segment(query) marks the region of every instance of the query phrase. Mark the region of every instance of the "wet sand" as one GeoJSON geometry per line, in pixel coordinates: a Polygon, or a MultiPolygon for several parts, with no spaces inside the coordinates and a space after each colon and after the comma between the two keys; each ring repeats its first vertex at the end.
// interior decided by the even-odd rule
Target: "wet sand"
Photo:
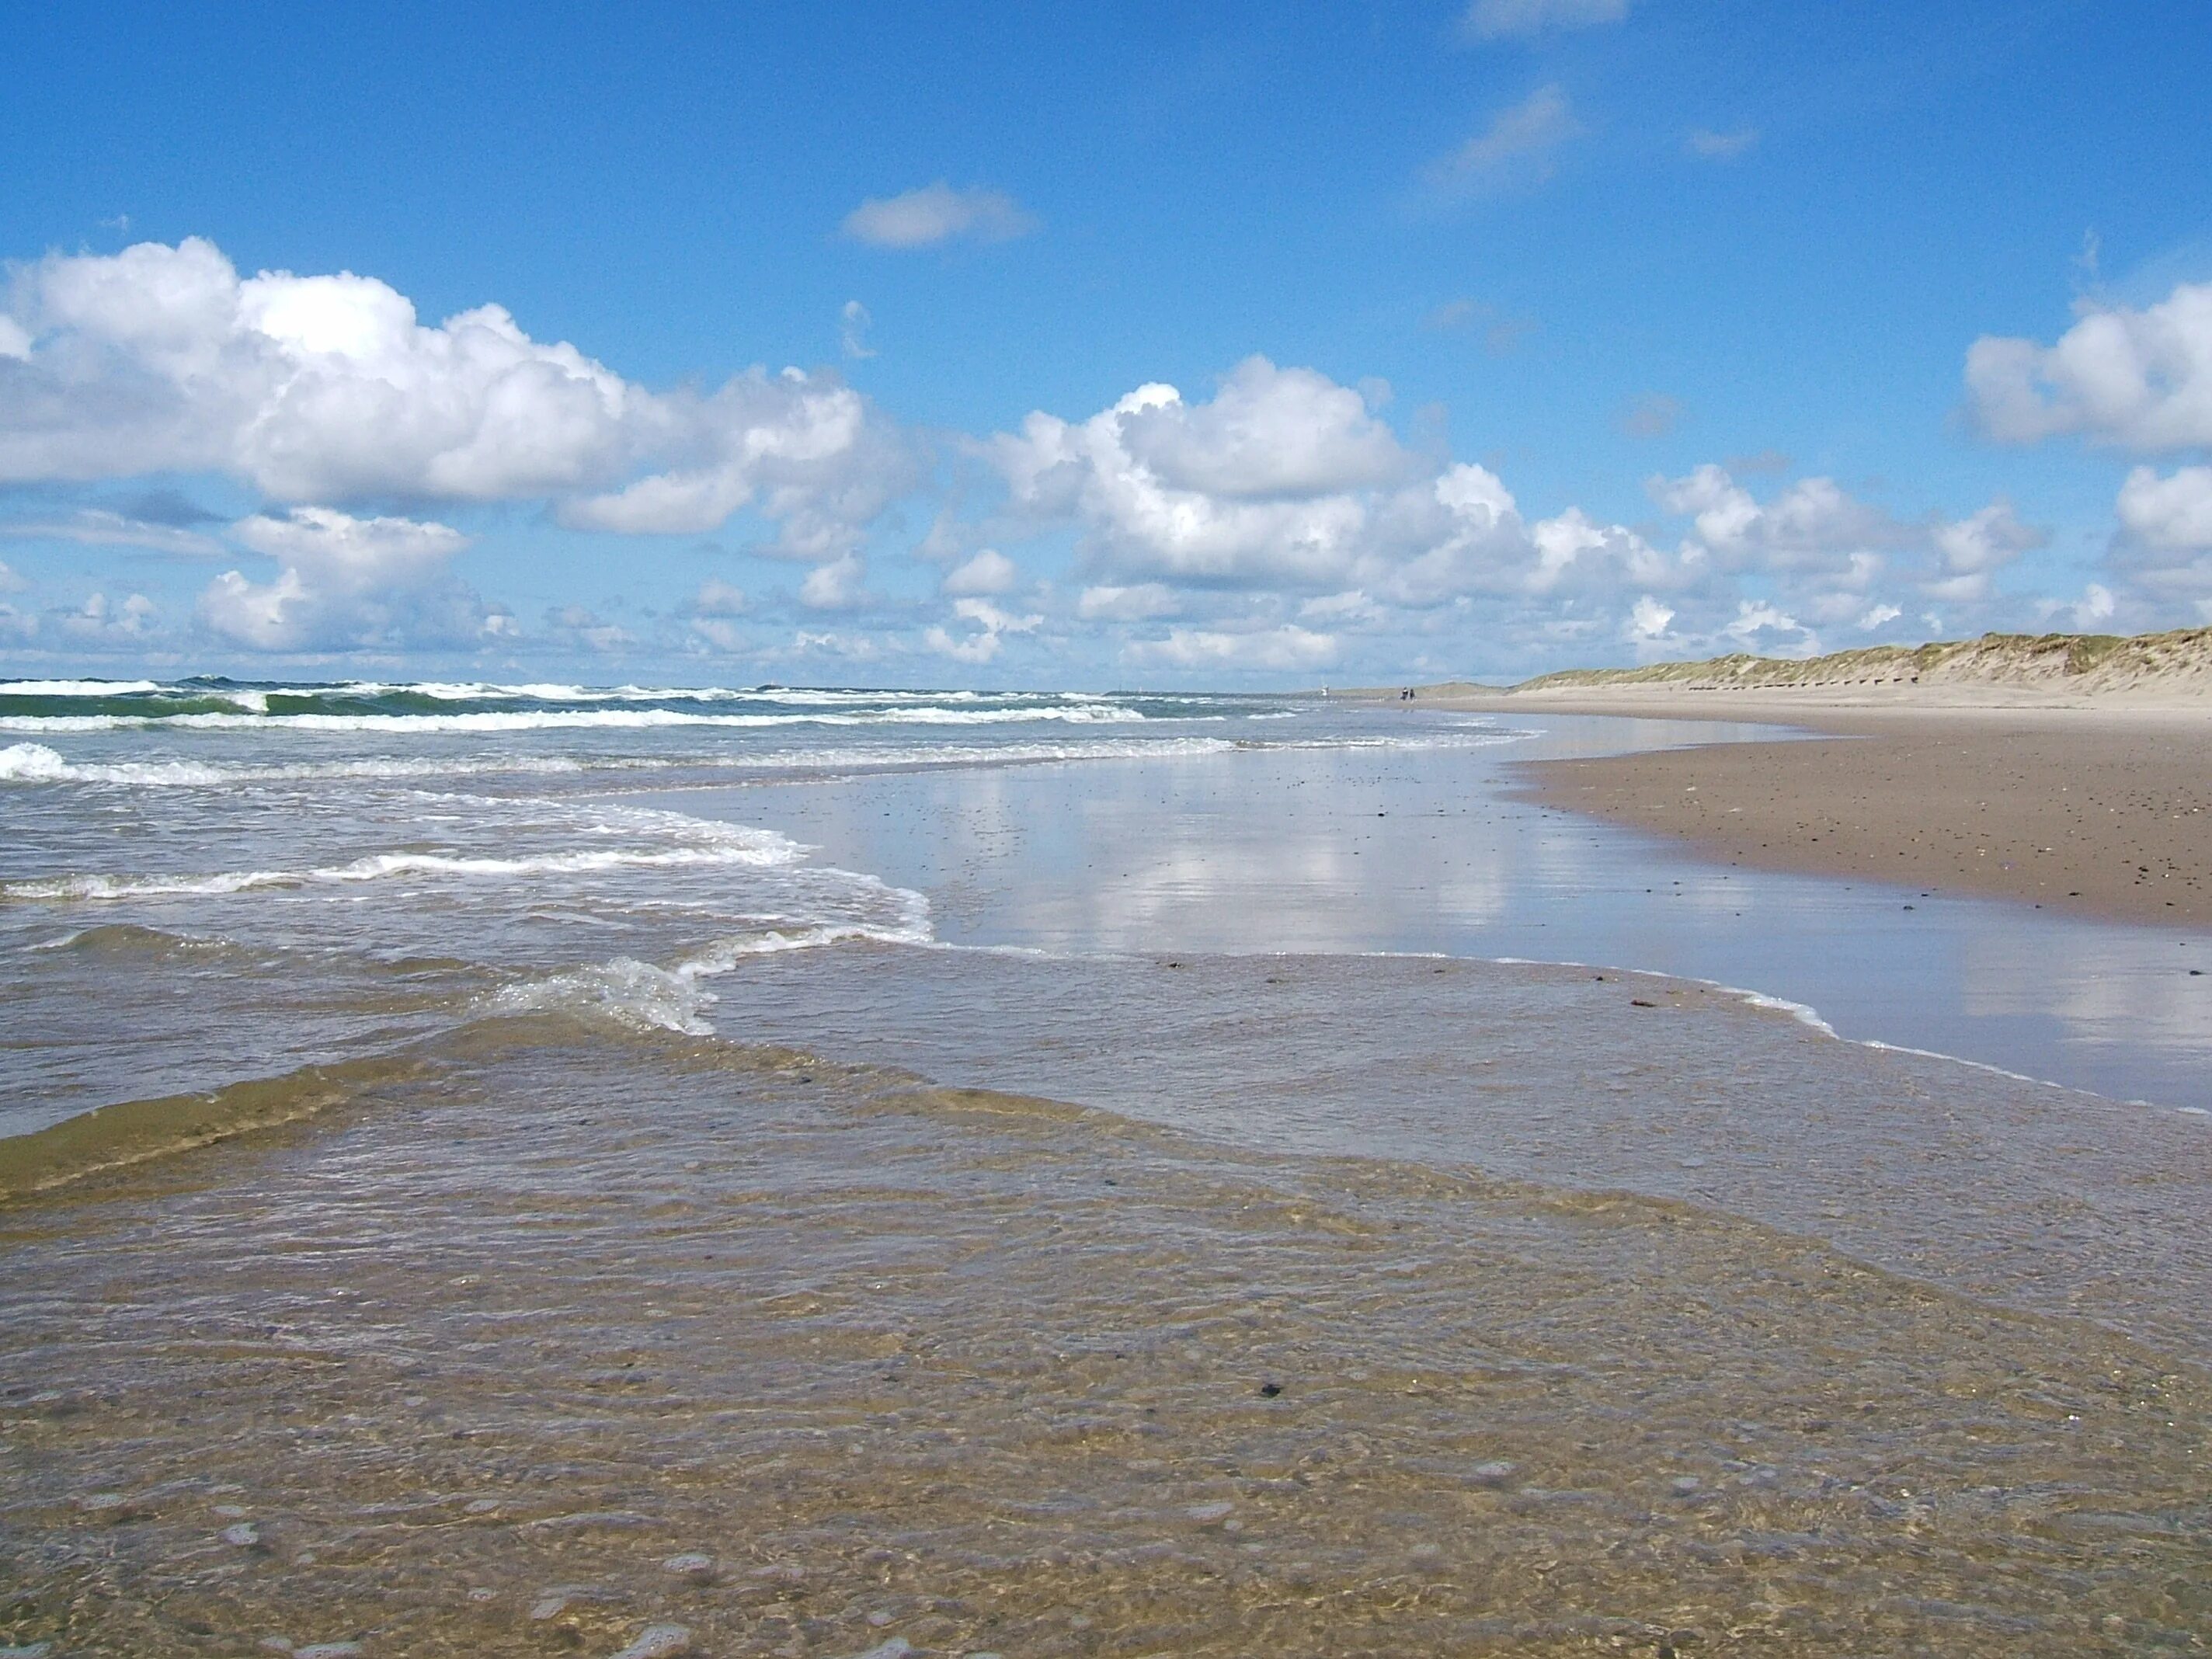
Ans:
{"type": "MultiPolygon", "coordinates": [[[[1928,890],[2001,897],[2092,916],[2186,926],[2212,921],[2212,714],[2202,709],[1845,704],[1786,698],[1628,696],[1572,702],[1575,711],[1681,719],[1688,712],[1784,722],[1849,741],[1732,744],[1528,766],[1539,800],[1683,841],[1727,863],[1860,878],[1928,890]]],[[[1561,700],[1465,699],[1469,708],[1567,710],[1561,700]]]]}

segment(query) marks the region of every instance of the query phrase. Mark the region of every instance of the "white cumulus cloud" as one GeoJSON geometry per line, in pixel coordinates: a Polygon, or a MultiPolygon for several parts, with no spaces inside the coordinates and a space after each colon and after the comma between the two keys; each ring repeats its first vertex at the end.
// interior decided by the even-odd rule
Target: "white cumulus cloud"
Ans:
{"type": "Polygon", "coordinates": [[[949,597],[1001,595],[1009,592],[1019,582],[1020,571],[1012,561],[996,550],[987,548],[980,550],[947,574],[941,585],[941,592],[949,597]]]}
{"type": "Polygon", "coordinates": [[[214,244],[194,237],[174,246],[143,243],[113,255],[52,255],[16,270],[5,313],[22,349],[0,355],[0,481],[81,480],[166,472],[217,472],[249,483],[278,502],[331,505],[380,498],[456,501],[552,500],[579,526],[631,532],[700,532],[750,505],[780,522],[779,550],[802,558],[836,558],[913,475],[904,442],[857,392],[824,376],[751,370],[712,392],[651,392],[568,344],[533,340],[503,307],[487,304],[426,325],[405,296],[374,277],[267,271],[243,278],[214,244]]]}
{"type": "Polygon", "coordinates": [[[865,562],[857,553],[848,551],[841,556],[811,569],[801,584],[799,593],[800,603],[812,609],[828,611],[857,609],[864,601],[865,562]]]}
{"type": "Polygon", "coordinates": [[[2044,533],[2021,522],[2008,502],[1996,501],[1962,520],[1937,526],[1932,535],[1942,574],[1923,589],[1931,597],[1950,604],[1981,600],[1990,594],[1993,573],[2047,539],[2044,533]]]}
{"type": "Polygon", "coordinates": [[[1655,642],[1664,639],[1676,614],[1673,609],[1662,604],[1652,595],[1646,594],[1640,597],[1632,608],[1626,629],[1631,639],[1641,642],[1655,642]]]}
{"type": "Polygon", "coordinates": [[[122,648],[139,645],[151,634],[158,610],[154,602],[143,593],[131,592],[120,601],[111,601],[105,592],[94,592],[77,610],[56,612],[57,630],[76,645],[94,648],[122,648]]]}
{"type": "Polygon", "coordinates": [[[1131,456],[1170,488],[1222,497],[1255,499],[1312,497],[1397,481],[1419,467],[1401,446],[1392,430],[1370,414],[1365,396],[1310,368],[1279,368],[1264,357],[1254,356],[1234,369],[1211,401],[1194,406],[1166,393],[1140,398],[1119,423],[1121,442],[1131,456]]]}
{"type": "Polygon", "coordinates": [[[2162,477],[2148,466],[2133,468],[2122,485],[2117,501],[2118,514],[2125,532],[2151,548],[2176,550],[2212,550],[2212,466],[2185,466],[2162,477]]]}
{"type": "Polygon", "coordinates": [[[446,525],[389,517],[359,519],[327,508],[303,507],[283,517],[254,515],[229,526],[237,542],[277,562],[274,580],[257,583],[235,568],[223,573],[200,595],[198,617],[215,633],[238,644],[269,651],[338,648],[429,641],[466,642],[483,637],[487,619],[476,597],[450,578],[447,563],[469,544],[468,538],[446,525]]]}
{"type": "Polygon", "coordinates": [[[999,653],[1004,635],[1032,633],[1043,624],[1042,615],[1012,616],[981,598],[962,598],[954,605],[954,617],[974,626],[972,629],[957,635],[938,624],[927,629],[923,640],[930,650],[955,660],[974,665],[990,661],[999,653]]]}
{"type": "Polygon", "coordinates": [[[2183,283],[2163,301],[2142,309],[2116,306],[2087,306],[2073,326],[2049,347],[2025,338],[1984,337],[1969,349],[1965,378],[1973,410],[1984,430],[2001,441],[2028,442],[2069,433],[2147,452],[2212,445],[2212,283],[2183,283]]]}

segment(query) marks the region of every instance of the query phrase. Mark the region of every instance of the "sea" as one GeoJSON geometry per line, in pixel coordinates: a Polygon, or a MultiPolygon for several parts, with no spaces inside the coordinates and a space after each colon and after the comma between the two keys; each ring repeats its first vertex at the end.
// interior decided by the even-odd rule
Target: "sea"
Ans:
{"type": "Polygon", "coordinates": [[[1342,697],[234,680],[0,682],[0,1653],[1071,1653],[2149,1650],[2212,1636],[2212,1005],[2203,934],[2091,922],[1952,893],[1731,868],[1528,800],[1520,762],[1792,734],[1730,724],[1483,714],[1342,697]]]}

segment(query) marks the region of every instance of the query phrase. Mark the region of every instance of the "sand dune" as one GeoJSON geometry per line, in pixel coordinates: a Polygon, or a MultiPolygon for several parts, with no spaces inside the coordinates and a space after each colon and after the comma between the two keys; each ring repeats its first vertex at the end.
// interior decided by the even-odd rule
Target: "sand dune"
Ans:
{"type": "Polygon", "coordinates": [[[2052,634],[2043,635],[1988,634],[1975,639],[1908,647],[1877,646],[1797,660],[1741,653],[1698,661],[1660,663],[1633,668],[1572,670],[1541,676],[1509,689],[1514,697],[1580,698],[1593,693],[1826,693],[1849,700],[1936,701],[1979,700],[1991,693],[2050,699],[2212,700],[2212,627],[2132,636],[2052,634]]]}

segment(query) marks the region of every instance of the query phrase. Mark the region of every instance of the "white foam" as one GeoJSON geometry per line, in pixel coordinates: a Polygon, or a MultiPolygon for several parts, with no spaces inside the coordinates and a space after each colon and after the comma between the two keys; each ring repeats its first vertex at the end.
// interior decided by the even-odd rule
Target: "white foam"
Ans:
{"type": "Polygon", "coordinates": [[[155,681],[56,680],[0,680],[0,696],[62,697],[99,697],[156,691],[161,689],[155,681]]]}
{"type": "Polygon", "coordinates": [[[182,760],[110,763],[71,762],[47,744],[20,742],[0,750],[0,782],[83,782],[149,787],[210,787],[246,783],[345,780],[408,780],[507,774],[565,774],[594,770],[647,771],[685,769],[842,771],[953,765],[1012,764],[1118,758],[1164,758],[1226,752],[1240,746],[1227,738],[1109,738],[1068,744],[943,744],[915,747],[776,749],[751,753],[690,752],[656,756],[574,757],[488,754],[447,758],[386,758],[286,763],[214,763],[182,760]]]}
{"type": "Polygon", "coordinates": [[[39,744],[18,743],[0,750],[0,781],[45,781],[62,779],[69,774],[60,754],[50,748],[39,744]]]}
{"type": "MultiPolygon", "coordinates": [[[[862,940],[885,944],[924,945],[932,942],[926,921],[910,918],[900,926],[884,927],[855,922],[830,923],[726,939],[671,969],[627,957],[565,970],[502,988],[489,1000],[489,1007],[495,1015],[555,1012],[604,1018],[629,1029],[666,1030],[700,1037],[715,1034],[706,1013],[720,999],[702,981],[721,976],[748,958],[862,940]]],[[[926,919],[927,903],[921,895],[892,889],[911,901],[926,919]]]]}
{"type": "MultiPolygon", "coordinates": [[[[419,779],[489,774],[566,774],[586,770],[585,763],[568,757],[487,756],[464,760],[374,759],[287,764],[217,764],[185,761],[114,763],[70,763],[47,745],[24,743],[0,749],[0,782],[85,782],[152,787],[200,787],[233,786],[240,783],[308,781],[419,779]]],[[[640,769],[682,764],[678,761],[608,757],[592,763],[604,769],[640,769]]]]}
{"type": "Polygon", "coordinates": [[[556,1012],[599,1017],[633,1030],[661,1030],[694,1036],[712,1036],[714,1029],[703,1015],[716,1000],[714,994],[681,975],[634,958],[620,957],[501,988],[488,1004],[495,1015],[556,1012]]]}
{"type": "Polygon", "coordinates": [[[1766,994],[1694,976],[1631,967],[1567,960],[1547,960],[1506,957],[1484,958],[1499,965],[1549,967],[1602,971],[1620,975],[1674,983],[1694,985],[1718,993],[1762,1011],[1782,1013],[1831,1039],[1847,1042],[1810,1006],[1766,994]]]}
{"type": "Polygon", "coordinates": [[[343,865],[299,870],[258,870],[198,875],[129,875],[81,874],[0,883],[0,896],[26,902],[112,901],[151,897],[229,895],[254,890],[366,882],[401,876],[487,878],[593,873],[625,869],[676,868],[712,866],[781,866],[797,862],[805,850],[789,839],[769,831],[743,830],[707,845],[652,848],[621,848],[578,849],[530,856],[500,858],[409,852],[379,853],[343,865]]]}
{"type": "Polygon", "coordinates": [[[416,714],[230,714],[207,712],[179,714],[17,716],[0,717],[0,730],[28,733],[85,732],[142,729],[239,730],[416,734],[509,732],[536,731],[682,727],[775,728],[811,724],[847,726],[924,725],[974,726],[1046,721],[1080,724],[1134,723],[1146,720],[1141,713],[1112,705],[1087,704],[1024,708],[954,708],[938,703],[854,713],[708,714],[655,708],[503,711],[416,714]]]}

